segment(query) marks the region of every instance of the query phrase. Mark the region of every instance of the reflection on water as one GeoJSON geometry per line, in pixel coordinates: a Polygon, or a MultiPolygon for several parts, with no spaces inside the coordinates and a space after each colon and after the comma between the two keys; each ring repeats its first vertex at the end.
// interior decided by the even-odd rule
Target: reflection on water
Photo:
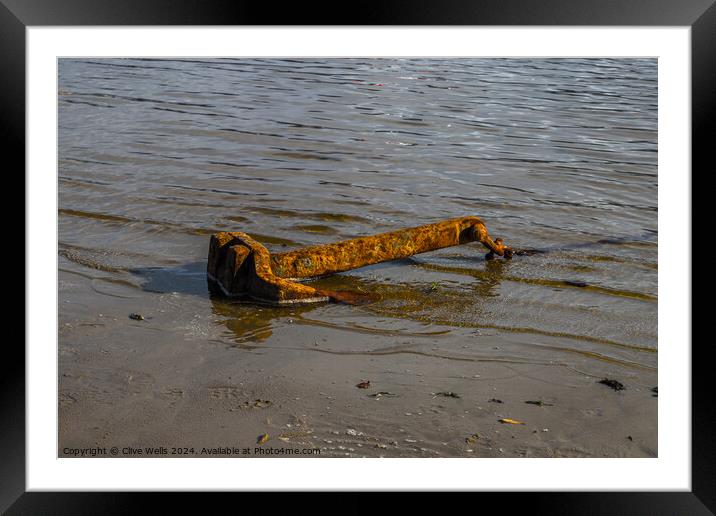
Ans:
{"type": "MultiPolygon", "coordinates": [[[[256,344],[267,340],[272,334],[272,320],[287,316],[282,308],[268,306],[260,307],[254,304],[228,300],[218,296],[211,296],[212,311],[234,336],[234,342],[241,347],[253,348],[256,344]]],[[[306,310],[311,310],[307,306],[306,310]]]]}
{"type": "Polygon", "coordinates": [[[576,353],[653,367],[657,359],[657,65],[654,59],[233,59],[210,60],[62,59],[59,64],[59,248],[61,273],[89,278],[94,293],[141,303],[172,293],[171,312],[178,322],[198,316],[219,336],[241,345],[267,345],[289,318],[299,325],[325,326],[364,335],[371,331],[417,339],[429,327],[483,329],[541,346],[542,354],[521,357],[536,362],[550,356],[549,346],[568,348],[576,353]],[[222,230],[244,231],[275,252],[469,215],[481,216],[492,233],[516,248],[547,251],[516,256],[512,261],[485,261],[481,246],[465,245],[312,281],[317,288],[376,295],[374,302],[357,306],[331,305],[277,308],[212,296],[204,274],[209,234],[222,230]]]}

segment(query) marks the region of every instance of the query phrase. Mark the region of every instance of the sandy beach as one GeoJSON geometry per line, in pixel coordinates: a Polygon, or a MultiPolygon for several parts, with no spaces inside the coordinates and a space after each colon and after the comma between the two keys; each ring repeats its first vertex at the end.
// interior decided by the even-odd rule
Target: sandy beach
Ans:
{"type": "Polygon", "coordinates": [[[226,336],[207,339],[209,321],[202,315],[178,322],[171,311],[177,298],[171,294],[145,294],[142,298],[122,299],[95,293],[87,296],[91,280],[77,275],[61,274],[66,304],[60,326],[60,455],[71,456],[88,447],[132,449],[118,456],[137,456],[137,449],[166,447],[169,455],[211,456],[232,447],[231,456],[265,456],[266,449],[279,449],[280,456],[367,457],[653,457],[657,455],[655,371],[634,368],[565,351],[570,339],[535,339],[518,334],[504,336],[489,331],[424,324],[405,325],[402,321],[385,320],[376,328],[367,315],[354,314],[356,308],[330,304],[301,310],[265,308],[268,314],[247,328],[241,320],[226,318],[227,334],[233,335],[232,324],[252,333],[239,344],[226,336]],[[626,388],[618,391],[597,382],[604,378],[617,379],[626,388]],[[331,321],[339,313],[350,320],[344,329],[331,321]],[[137,321],[127,317],[140,306],[145,320],[137,321]],[[258,446],[258,437],[268,434],[269,440],[258,446]],[[509,418],[525,424],[500,423],[509,418]],[[356,387],[367,380],[368,388],[356,387]]]}

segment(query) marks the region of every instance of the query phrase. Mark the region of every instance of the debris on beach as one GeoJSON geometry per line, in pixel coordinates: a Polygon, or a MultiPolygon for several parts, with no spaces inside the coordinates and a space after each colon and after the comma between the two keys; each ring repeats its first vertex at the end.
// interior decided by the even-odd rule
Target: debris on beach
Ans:
{"type": "Polygon", "coordinates": [[[130,319],[136,320],[140,321],[145,320],[144,316],[140,314],[136,313],[130,313],[129,316],[130,319]]]}
{"type": "Polygon", "coordinates": [[[437,396],[456,398],[461,398],[461,396],[455,393],[450,391],[449,391],[444,392],[431,393],[433,396],[433,398],[439,397],[437,396]]]}
{"type": "MultiPolygon", "coordinates": [[[[256,399],[252,401],[246,401],[237,407],[239,409],[263,408],[272,406],[274,403],[269,400],[256,399]]],[[[232,411],[235,409],[229,409],[232,411]]]]}
{"type": "Polygon", "coordinates": [[[396,397],[399,395],[385,391],[381,391],[376,393],[370,394],[367,396],[372,397],[376,399],[379,399],[383,397],[396,397]]]}
{"type": "Polygon", "coordinates": [[[258,436],[257,440],[257,444],[261,445],[262,444],[266,443],[269,439],[269,435],[270,434],[266,433],[259,436],[258,436]]]}
{"type": "Polygon", "coordinates": [[[616,391],[624,390],[625,388],[623,384],[616,380],[612,379],[605,378],[596,383],[598,383],[603,384],[611,388],[616,391]]]}
{"type": "Polygon", "coordinates": [[[363,380],[355,386],[360,389],[365,389],[370,388],[370,381],[366,380],[363,380]]]}
{"type": "Polygon", "coordinates": [[[526,404],[530,404],[540,406],[553,406],[555,405],[551,403],[547,403],[540,400],[529,400],[525,401],[526,404]]]}
{"type": "Polygon", "coordinates": [[[493,403],[498,403],[500,404],[505,403],[502,400],[494,398],[491,398],[491,399],[487,401],[493,403]]]}
{"type": "Polygon", "coordinates": [[[499,420],[500,423],[507,424],[520,425],[524,425],[527,423],[517,420],[508,418],[504,418],[499,420]]]}
{"type": "Polygon", "coordinates": [[[471,435],[466,438],[465,439],[466,444],[474,444],[479,438],[480,440],[480,435],[476,433],[471,435]]]}
{"type": "Polygon", "coordinates": [[[652,388],[649,390],[653,393],[652,397],[658,397],[658,386],[656,386],[652,388]]]}
{"type": "Polygon", "coordinates": [[[429,293],[435,292],[437,291],[439,287],[437,282],[433,282],[430,286],[424,290],[424,292],[429,293]]]}

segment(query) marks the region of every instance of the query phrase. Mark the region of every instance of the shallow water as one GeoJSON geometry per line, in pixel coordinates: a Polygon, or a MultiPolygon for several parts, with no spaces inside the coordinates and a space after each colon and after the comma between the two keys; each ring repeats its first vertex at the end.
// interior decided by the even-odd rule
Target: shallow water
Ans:
{"type": "Polygon", "coordinates": [[[121,301],[121,321],[127,302],[165,334],[234,346],[238,354],[274,345],[273,335],[296,326],[336,329],[347,341],[321,344],[326,352],[386,355],[371,344],[373,335],[401,340],[397,353],[433,353],[444,336],[490,335],[505,345],[484,347],[478,339],[461,348],[459,359],[535,364],[558,363],[598,376],[614,364],[634,372],[657,369],[657,65],[654,59],[144,59],[62,59],[59,63],[59,322],[80,320],[95,308],[82,296],[121,301]],[[211,298],[204,273],[210,233],[221,230],[245,231],[274,251],[396,229],[464,215],[481,216],[493,236],[500,236],[515,248],[538,248],[549,252],[502,261],[485,262],[483,249],[475,243],[369,267],[313,282],[324,287],[379,293],[380,301],[362,306],[328,304],[280,309],[211,298]]]}

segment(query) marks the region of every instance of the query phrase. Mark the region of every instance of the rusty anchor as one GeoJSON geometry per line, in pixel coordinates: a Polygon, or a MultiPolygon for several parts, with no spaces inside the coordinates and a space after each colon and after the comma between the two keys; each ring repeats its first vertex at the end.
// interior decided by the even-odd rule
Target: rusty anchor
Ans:
{"type": "Polygon", "coordinates": [[[485,258],[492,259],[497,255],[510,259],[514,251],[504,244],[501,238],[491,239],[485,225],[478,217],[463,217],[446,221],[328,244],[306,247],[292,251],[272,254],[262,245],[245,233],[239,232],[220,232],[211,236],[207,269],[208,276],[226,296],[242,296],[274,304],[315,303],[332,300],[351,302],[351,293],[324,290],[299,283],[295,280],[320,277],[386,261],[398,259],[447,247],[473,242],[481,242],[489,251],[485,258]]]}

